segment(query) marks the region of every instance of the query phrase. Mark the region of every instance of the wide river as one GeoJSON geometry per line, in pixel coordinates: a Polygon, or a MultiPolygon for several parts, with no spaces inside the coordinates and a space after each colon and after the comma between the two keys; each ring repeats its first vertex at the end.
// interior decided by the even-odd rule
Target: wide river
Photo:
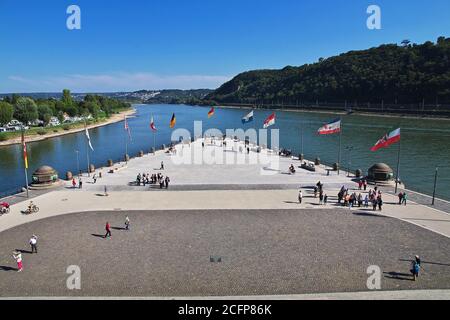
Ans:
{"type": "MultiPolygon", "coordinates": [[[[398,149],[396,145],[374,153],[369,150],[375,142],[386,133],[398,127],[402,129],[400,176],[409,189],[432,195],[436,166],[440,166],[438,180],[437,196],[450,201],[450,120],[412,119],[397,117],[379,117],[355,115],[345,115],[343,119],[342,152],[341,166],[354,170],[359,168],[366,172],[371,165],[378,162],[386,162],[396,171],[398,149]]],[[[156,145],[169,144],[172,131],[168,126],[172,113],[176,114],[177,128],[184,128],[193,133],[194,120],[203,120],[203,129],[216,128],[224,132],[228,129],[256,127],[261,129],[264,119],[272,112],[267,110],[255,110],[255,121],[249,125],[242,125],[241,119],[249,110],[217,108],[214,116],[208,120],[207,113],[210,108],[179,105],[136,105],[137,114],[128,120],[132,138],[128,145],[129,156],[134,156],[141,150],[148,152],[153,145],[153,135],[149,127],[150,118],[153,113],[158,131],[156,135],[156,145]]],[[[276,125],[271,128],[280,129],[280,145],[298,154],[301,150],[301,134],[303,130],[303,152],[307,158],[312,159],[318,156],[325,162],[332,163],[337,161],[339,136],[317,136],[317,129],[324,123],[334,119],[337,115],[322,113],[303,113],[278,111],[276,125]]],[[[77,172],[77,149],[81,170],[86,171],[87,165],[85,133],[79,132],[28,144],[29,172],[31,182],[31,173],[40,166],[45,164],[54,167],[59,173],[60,177],[64,177],[66,171],[77,172]]],[[[123,158],[127,136],[122,122],[89,130],[94,151],[90,153],[91,162],[97,167],[105,165],[108,159],[116,161],[123,158]]],[[[25,185],[24,170],[20,145],[0,147],[0,196],[16,191],[25,185]]]]}

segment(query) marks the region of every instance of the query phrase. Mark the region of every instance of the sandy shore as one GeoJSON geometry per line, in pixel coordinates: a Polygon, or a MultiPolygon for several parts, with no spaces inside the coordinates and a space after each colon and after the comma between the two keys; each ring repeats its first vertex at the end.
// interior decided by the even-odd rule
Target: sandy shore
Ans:
{"type": "MultiPolygon", "coordinates": [[[[67,131],[63,130],[56,133],[51,133],[44,135],[38,135],[26,136],[25,134],[25,139],[27,143],[39,141],[64,135],[76,133],[84,130],[84,126],[79,128],[74,128],[67,131]]],[[[88,129],[99,127],[103,126],[122,121],[125,118],[123,117],[135,114],[135,109],[130,109],[113,115],[105,121],[103,122],[88,125],[88,129]]],[[[0,146],[4,146],[17,144],[21,144],[21,138],[20,136],[8,140],[0,142],[0,146]]]]}

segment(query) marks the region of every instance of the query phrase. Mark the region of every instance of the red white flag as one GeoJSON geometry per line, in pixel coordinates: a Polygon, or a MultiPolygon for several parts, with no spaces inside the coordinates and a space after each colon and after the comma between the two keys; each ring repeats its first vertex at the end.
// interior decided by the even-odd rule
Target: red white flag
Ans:
{"type": "Polygon", "coordinates": [[[401,129],[399,128],[384,136],[384,137],[379,140],[378,141],[371,149],[372,153],[373,152],[377,151],[382,148],[386,148],[395,143],[400,141],[401,133],[401,129]]]}
{"type": "Polygon", "coordinates": [[[275,113],[271,114],[264,122],[264,127],[263,125],[264,129],[265,129],[275,124],[276,117],[275,113]]]}
{"type": "Polygon", "coordinates": [[[337,119],[325,125],[318,129],[318,134],[321,135],[328,135],[333,134],[340,133],[341,129],[341,120],[339,119],[337,119]]]}
{"type": "Polygon", "coordinates": [[[131,141],[131,131],[127,121],[126,115],[125,118],[124,128],[128,133],[129,138],[131,141]]]}
{"type": "Polygon", "coordinates": [[[157,131],[154,121],[154,119],[152,115],[150,122],[150,127],[153,131],[157,131]]]}

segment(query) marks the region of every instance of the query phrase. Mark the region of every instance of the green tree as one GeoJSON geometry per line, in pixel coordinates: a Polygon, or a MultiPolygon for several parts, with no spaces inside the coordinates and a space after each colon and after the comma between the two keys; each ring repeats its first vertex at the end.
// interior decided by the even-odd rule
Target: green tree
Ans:
{"type": "Polygon", "coordinates": [[[4,125],[8,123],[12,120],[14,112],[14,110],[13,106],[9,103],[4,101],[0,101],[0,125],[4,125]]]}
{"type": "Polygon", "coordinates": [[[31,98],[21,97],[19,97],[15,106],[14,117],[25,125],[26,125],[30,122],[35,121],[38,117],[38,110],[35,102],[31,98]]]}
{"type": "Polygon", "coordinates": [[[66,108],[71,106],[73,105],[73,101],[70,90],[66,89],[64,89],[62,93],[62,95],[61,100],[66,108]]]}
{"type": "Polygon", "coordinates": [[[44,124],[47,125],[53,115],[52,110],[49,106],[45,105],[39,105],[38,108],[38,116],[40,120],[44,121],[44,124]]]}

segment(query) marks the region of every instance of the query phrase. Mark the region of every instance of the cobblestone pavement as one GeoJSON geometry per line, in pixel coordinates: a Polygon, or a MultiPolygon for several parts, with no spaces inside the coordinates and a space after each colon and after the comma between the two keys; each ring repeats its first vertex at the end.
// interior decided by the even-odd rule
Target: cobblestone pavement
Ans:
{"type": "Polygon", "coordinates": [[[367,291],[367,266],[378,265],[384,273],[381,282],[382,290],[450,289],[450,239],[403,221],[374,215],[370,213],[337,209],[329,210],[220,210],[105,212],[79,213],[53,217],[21,225],[0,233],[0,296],[204,296],[269,295],[367,291]],[[29,250],[28,239],[33,234],[39,235],[38,254],[23,253],[25,271],[17,273],[11,254],[13,249],[29,250]],[[77,264],[81,269],[81,290],[70,291],[66,287],[66,267],[77,264]],[[410,260],[416,253],[422,256],[424,271],[417,282],[411,281],[409,273],[410,260]],[[111,238],[103,239],[105,221],[110,221],[113,228],[111,238]],[[131,231],[120,230],[127,213],[131,220],[131,231]],[[211,262],[210,258],[221,258],[221,262],[211,262]]]}

